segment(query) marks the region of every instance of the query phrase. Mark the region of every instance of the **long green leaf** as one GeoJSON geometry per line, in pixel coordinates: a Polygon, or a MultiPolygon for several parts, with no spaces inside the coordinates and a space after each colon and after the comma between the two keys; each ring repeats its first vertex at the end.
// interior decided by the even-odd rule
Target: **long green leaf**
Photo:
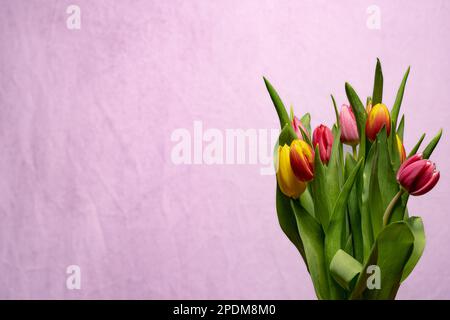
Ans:
{"type": "Polygon", "coordinates": [[[407,157],[409,158],[410,157],[417,153],[417,152],[425,137],[425,133],[423,134],[422,135],[419,140],[416,144],[411,150],[407,157]]]}
{"type": "Polygon", "coordinates": [[[359,97],[353,88],[349,83],[345,83],[345,89],[348,100],[353,109],[357,123],[359,133],[361,138],[363,130],[365,133],[366,116],[366,112],[364,106],[359,97]]]}
{"type": "Polygon", "coordinates": [[[424,159],[429,159],[429,158],[437,145],[439,142],[442,135],[442,129],[440,129],[438,133],[430,142],[425,149],[422,154],[424,159]]]}
{"type": "MultiPolygon", "coordinates": [[[[374,235],[375,239],[383,224],[383,215],[384,211],[388,206],[391,201],[398,192],[399,190],[399,186],[396,179],[396,175],[391,163],[390,157],[388,151],[386,132],[384,127],[380,132],[377,137],[378,160],[377,163],[377,177],[379,185],[382,203],[383,211],[380,216],[376,216],[373,221],[374,235]]],[[[391,217],[391,222],[395,221],[399,221],[403,219],[404,209],[401,205],[401,202],[398,202],[391,217]]]]}
{"type": "Polygon", "coordinates": [[[374,84],[372,97],[372,101],[373,105],[375,105],[382,102],[383,90],[383,77],[381,65],[380,61],[377,57],[376,69],[375,70],[374,84]]]}
{"type": "MultiPolygon", "coordinates": [[[[347,206],[349,214],[349,218],[350,230],[352,237],[352,244],[354,256],[358,261],[363,262],[363,240],[361,226],[361,214],[358,202],[358,194],[357,185],[354,185],[350,193],[347,206]]],[[[350,153],[347,153],[346,157],[345,166],[345,179],[347,179],[357,163],[356,161],[350,153]]],[[[362,172],[362,170],[359,171],[362,172]]]]}
{"type": "Polygon", "coordinates": [[[372,213],[374,209],[372,203],[376,203],[372,201],[374,195],[371,192],[371,177],[375,175],[371,174],[376,167],[377,148],[377,144],[372,144],[365,162],[364,171],[361,180],[361,186],[358,188],[360,192],[361,196],[361,203],[359,206],[361,209],[361,227],[363,242],[363,254],[364,260],[368,257],[370,253],[371,247],[374,241],[372,223],[372,213]]]}
{"type": "Polygon", "coordinates": [[[314,178],[310,183],[312,191],[312,195],[314,200],[315,209],[315,213],[316,217],[324,229],[325,231],[328,226],[331,213],[331,206],[327,193],[323,190],[327,190],[327,186],[326,167],[322,163],[320,158],[318,146],[317,145],[315,149],[314,166],[314,178]]]}
{"type": "Polygon", "coordinates": [[[404,135],[404,125],[405,125],[404,121],[405,123],[404,114],[401,119],[397,129],[397,133],[402,141],[403,141],[404,135]]]}
{"type": "Polygon", "coordinates": [[[311,135],[311,124],[310,126],[311,117],[309,113],[304,114],[300,120],[300,121],[303,125],[307,131],[310,137],[311,135]]]}
{"type": "Polygon", "coordinates": [[[395,101],[393,106],[391,110],[391,117],[393,121],[394,125],[394,128],[396,128],[399,113],[403,98],[405,88],[408,77],[410,71],[410,67],[409,66],[407,70],[405,73],[397,93],[395,101]]]}
{"type": "Polygon", "coordinates": [[[278,220],[281,228],[290,241],[296,246],[306,264],[306,258],[303,244],[300,236],[298,232],[298,228],[294,213],[292,210],[290,203],[290,199],[282,193],[278,185],[277,184],[276,197],[276,207],[278,220]]]}
{"type": "Polygon", "coordinates": [[[340,127],[339,114],[336,102],[334,97],[331,93],[331,97],[333,105],[336,118],[336,124],[339,129],[340,127]]]}
{"type": "MultiPolygon", "coordinates": [[[[345,230],[346,224],[346,219],[345,217],[348,199],[355,180],[363,162],[362,158],[353,169],[343,186],[338,198],[334,206],[329,225],[325,232],[325,245],[326,261],[329,266],[334,256],[339,249],[344,249],[346,241],[346,234],[345,230]]],[[[330,293],[341,297],[340,292],[336,290],[336,291],[330,293]]]]}
{"type": "Polygon", "coordinates": [[[282,101],[277,92],[268,80],[264,77],[263,77],[265,84],[271,98],[274,105],[279,118],[280,123],[280,127],[282,128],[288,123],[290,123],[289,116],[282,101]]]}
{"type": "Polygon", "coordinates": [[[304,246],[307,263],[315,289],[316,294],[319,299],[329,299],[329,291],[328,274],[325,262],[324,249],[324,234],[322,228],[318,222],[310,215],[306,211],[300,204],[298,201],[291,199],[291,205],[297,221],[299,233],[300,233],[304,246]]]}

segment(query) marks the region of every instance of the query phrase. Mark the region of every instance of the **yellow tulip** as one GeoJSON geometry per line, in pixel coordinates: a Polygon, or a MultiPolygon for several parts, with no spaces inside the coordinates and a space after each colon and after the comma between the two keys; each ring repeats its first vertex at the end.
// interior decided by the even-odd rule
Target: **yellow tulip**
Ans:
{"type": "Polygon", "coordinates": [[[398,134],[396,135],[397,143],[397,149],[399,153],[400,161],[400,163],[403,163],[405,161],[406,157],[406,152],[403,144],[398,134]]]}
{"type": "Polygon", "coordinates": [[[292,169],[290,161],[290,148],[287,144],[282,147],[280,145],[278,148],[278,155],[276,171],[276,175],[278,184],[281,190],[285,195],[293,198],[297,198],[305,191],[306,187],[306,183],[298,179],[295,175],[292,169]]]}

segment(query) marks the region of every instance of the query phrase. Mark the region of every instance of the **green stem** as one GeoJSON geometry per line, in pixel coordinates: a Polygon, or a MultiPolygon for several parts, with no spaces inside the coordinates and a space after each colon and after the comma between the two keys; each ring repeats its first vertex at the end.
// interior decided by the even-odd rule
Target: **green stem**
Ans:
{"type": "Polygon", "coordinates": [[[393,210],[396,204],[402,195],[405,191],[402,187],[398,192],[393,198],[386,209],[386,210],[383,216],[383,226],[386,226],[388,223],[390,219],[393,212],[393,210]]]}
{"type": "Polygon", "coordinates": [[[354,158],[357,159],[357,152],[356,145],[354,145],[352,146],[353,154],[354,158]]]}

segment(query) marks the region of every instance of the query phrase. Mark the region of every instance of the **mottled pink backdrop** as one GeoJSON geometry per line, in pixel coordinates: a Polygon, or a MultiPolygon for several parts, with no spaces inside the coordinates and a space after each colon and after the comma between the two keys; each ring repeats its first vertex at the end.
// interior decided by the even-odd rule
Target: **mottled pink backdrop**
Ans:
{"type": "Polygon", "coordinates": [[[173,165],[171,133],[180,126],[192,131],[193,121],[200,120],[206,128],[277,128],[278,121],[261,77],[267,75],[287,104],[293,103],[299,113],[311,112],[314,125],[334,121],[329,94],[334,92],[339,104],[345,102],[344,82],[349,80],[364,99],[371,93],[376,56],[381,58],[385,78],[384,102],[391,107],[406,66],[412,65],[402,109],[407,112],[405,145],[408,151],[423,132],[429,133],[426,141],[442,127],[445,135],[433,156],[441,171],[441,182],[428,195],[410,200],[410,213],[423,216],[428,241],[422,260],[399,291],[399,298],[450,298],[450,213],[448,143],[450,115],[450,45],[448,40],[450,8],[449,1],[227,1],[111,1],[86,0],[0,1],[0,298],[65,298],[311,299],[315,297],[312,284],[300,257],[279,228],[274,205],[275,177],[260,175],[258,165],[173,165]],[[82,272],[81,290],[66,290],[66,266],[78,264],[82,272]],[[66,7],[72,3],[81,7],[81,30],[66,29],[66,7]],[[375,4],[381,8],[381,30],[370,30],[366,25],[368,5],[375,4]]]}

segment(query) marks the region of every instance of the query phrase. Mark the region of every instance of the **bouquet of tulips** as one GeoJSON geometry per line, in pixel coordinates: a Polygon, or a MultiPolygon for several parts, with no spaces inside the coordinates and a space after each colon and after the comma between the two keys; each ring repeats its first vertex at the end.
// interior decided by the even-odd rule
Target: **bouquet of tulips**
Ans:
{"type": "Polygon", "coordinates": [[[372,96],[368,98],[365,106],[349,82],[344,85],[349,105],[343,104],[339,113],[334,97],[331,95],[337,122],[330,128],[322,124],[311,132],[310,116],[307,112],[300,119],[294,116],[292,108],[288,114],[282,101],[272,85],[264,78],[266,86],[278,115],[282,129],[275,150],[275,160],[277,184],[276,197],[276,208],[280,225],[285,234],[298,250],[306,265],[319,299],[394,299],[401,283],[408,277],[422,255],[425,244],[424,226],[420,217],[410,216],[407,207],[408,198],[425,194],[435,186],[441,176],[429,159],[440,139],[442,130],[419,152],[425,133],[407,155],[402,142],[406,117],[399,118],[400,109],[409,72],[409,67],[404,76],[390,112],[383,102],[383,76],[380,62],[377,58],[372,96]]]}

